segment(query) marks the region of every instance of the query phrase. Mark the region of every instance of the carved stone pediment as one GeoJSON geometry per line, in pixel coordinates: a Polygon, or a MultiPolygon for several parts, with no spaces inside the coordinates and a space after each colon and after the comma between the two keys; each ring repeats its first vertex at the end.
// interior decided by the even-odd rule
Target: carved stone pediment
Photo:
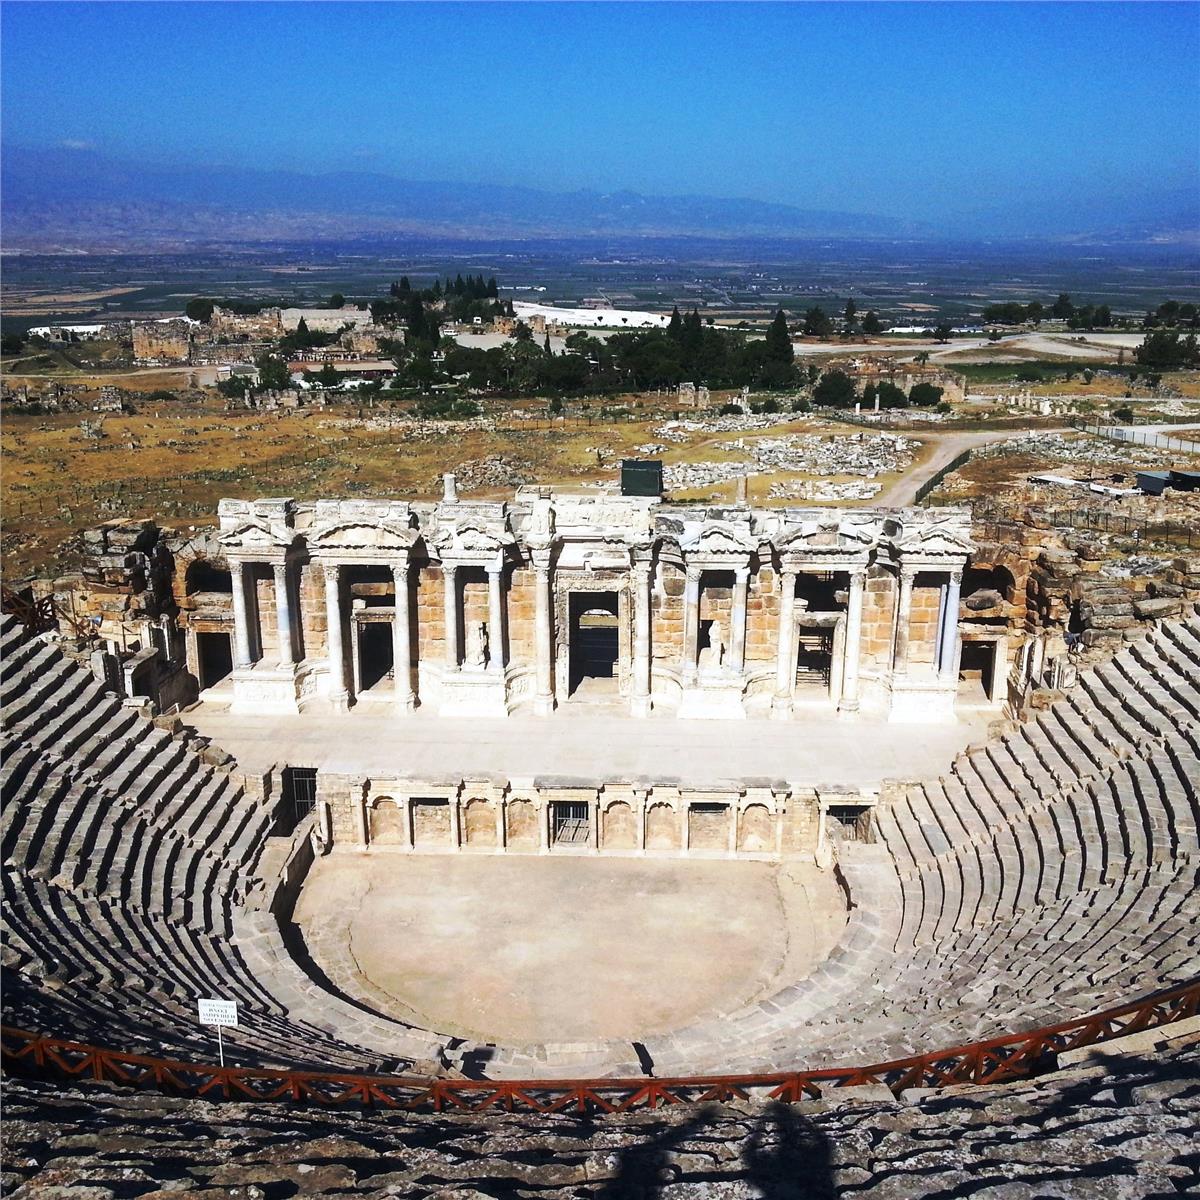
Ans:
{"type": "Polygon", "coordinates": [[[432,543],[442,557],[467,556],[479,556],[498,553],[514,543],[514,537],[510,530],[470,516],[465,516],[456,522],[440,522],[431,539],[432,543]]]}
{"type": "Polygon", "coordinates": [[[786,527],[775,539],[775,543],[781,553],[793,555],[856,555],[866,553],[878,543],[877,523],[848,519],[846,514],[831,511],[828,516],[815,517],[797,526],[786,527]]]}
{"type": "Polygon", "coordinates": [[[679,546],[686,556],[698,559],[711,558],[744,560],[757,549],[758,542],[748,526],[721,521],[694,525],[686,529],[678,539],[679,546]]]}
{"type": "Polygon", "coordinates": [[[250,501],[231,499],[220,500],[218,511],[220,527],[216,540],[228,549],[276,549],[290,546],[295,538],[295,502],[289,498],[264,498],[250,501]]]}
{"type": "Polygon", "coordinates": [[[924,521],[904,523],[893,538],[893,543],[898,551],[903,555],[925,558],[961,558],[972,553],[975,547],[970,537],[969,525],[967,519],[956,514],[949,514],[944,517],[934,516],[924,521]]]}
{"type": "Polygon", "coordinates": [[[252,550],[275,551],[288,548],[294,540],[293,531],[280,532],[271,528],[266,522],[254,520],[243,520],[218,534],[217,541],[228,550],[252,550]]]}
{"type": "Polygon", "coordinates": [[[336,549],[373,549],[395,552],[407,552],[420,535],[413,529],[389,523],[367,523],[349,518],[315,527],[308,535],[309,546],[314,553],[336,549]]]}

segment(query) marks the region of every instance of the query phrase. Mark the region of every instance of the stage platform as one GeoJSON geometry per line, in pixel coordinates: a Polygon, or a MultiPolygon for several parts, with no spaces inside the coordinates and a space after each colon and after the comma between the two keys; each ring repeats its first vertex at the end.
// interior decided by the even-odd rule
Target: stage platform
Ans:
{"type": "Polygon", "coordinates": [[[798,714],[786,723],[768,720],[714,721],[590,714],[586,710],[562,711],[549,717],[517,716],[493,719],[448,718],[417,712],[399,716],[386,705],[339,714],[310,712],[296,716],[234,716],[222,702],[204,702],[183,714],[183,720],[235,757],[246,772],[261,772],[277,764],[369,777],[438,780],[469,778],[575,780],[585,784],[646,782],[663,786],[706,787],[783,782],[801,786],[834,789],[877,788],[881,780],[919,780],[945,773],[960,750],[985,740],[988,716],[967,714],[956,724],[915,727],[862,716],[847,718],[826,713],[798,714]]]}

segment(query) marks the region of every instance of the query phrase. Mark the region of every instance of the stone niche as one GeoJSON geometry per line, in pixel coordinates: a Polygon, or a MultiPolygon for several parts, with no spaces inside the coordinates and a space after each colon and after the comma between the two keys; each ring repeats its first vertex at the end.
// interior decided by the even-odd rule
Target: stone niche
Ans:
{"type": "Polygon", "coordinates": [[[506,806],[506,845],[512,849],[536,849],[539,843],[538,828],[538,811],[533,801],[528,799],[510,799],[506,806]]]}
{"type": "Polygon", "coordinates": [[[411,801],[413,843],[416,848],[439,848],[448,849],[452,847],[451,803],[448,799],[414,797],[411,801]]]}

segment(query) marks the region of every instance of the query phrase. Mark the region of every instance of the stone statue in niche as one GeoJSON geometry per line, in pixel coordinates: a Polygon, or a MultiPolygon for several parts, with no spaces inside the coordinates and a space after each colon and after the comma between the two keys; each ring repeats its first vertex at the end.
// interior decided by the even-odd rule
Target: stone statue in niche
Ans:
{"type": "Polygon", "coordinates": [[[482,668],[487,666],[489,655],[487,622],[477,621],[468,626],[465,650],[465,659],[467,667],[482,668]]]}
{"type": "Polygon", "coordinates": [[[723,638],[723,630],[719,620],[713,619],[710,624],[709,631],[709,642],[707,647],[701,651],[699,662],[700,669],[704,671],[720,671],[723,665],[726,647],[723,638]]]}

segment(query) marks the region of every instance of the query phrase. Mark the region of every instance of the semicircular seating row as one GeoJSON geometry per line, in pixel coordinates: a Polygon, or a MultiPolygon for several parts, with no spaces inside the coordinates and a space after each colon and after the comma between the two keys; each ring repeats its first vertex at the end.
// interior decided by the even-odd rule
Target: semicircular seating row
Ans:
{"type": "Polygon", "coordinates": [[[1001,737],[959,755],[947,776],[905,789],[903,798],[876,810],[877,845],[842,844],[838,853],[853,905],[846,931],[831,956],[808,977],[726,1019],[646,1044],[659,1072],[779,1069],[892,1059],[1064,1021],[1200,976],[1200,620],[1193,611],[1183,620],[1161,623],[1106,662],[1083,673],[1071,693],[1001,737]]]}
{"type": "MultiPolygon", "coordinates": [[[[763,1070],[881,1060],[1061,1020],[1200,975],[1200,853],[1200,618],[1194,614],[1156,629],[1082,677],[1073,692],[1013,731],[959,757],[946,777],[919,786],[877,813],[877,844],[843,844],[839,861],[853,904],[846,931],[832,955],[807,977],[730,1014],[645,1042],[658,1074],[763,1070]]],[[[637,1071],[630,1044],[472,1048],[373,1014],[322,992],[289,958],[272,916],[247,905],[273,815],[188,747],[106,693],[87,672],[7,618],[0,628],[3,717],[3,878],[10,932],[5,949],[7,1023],[80,1040],[177,1057],[211,1057],[211,1037],[194,1023],[196,995],[223,995],[240,1001],[239,1062],[367,1070],[441,1060],[452,1065],[481,1048],[490,1074],[532,1076],[637,1071]]]]}
{"type": "Polygon", "coordinates": [[[0,629],[2,727],[3,883],[6,919],[4,1000],[6,1024],[134,1052],[207,1060],[212,1057],[212,1032],[196,1024],[196,999],[204,995],[239,1001],[238,1061],[244,1065],[306,1065],[314,1069],[395,1069],[427,1057],[436,1061],[443,1039],[398,1026],[393,1058],[345,1041],[326,1022],[296,1020],[249,961],[255,949],[238,938],[239,917],[258,882],[255,868],[274,823],[273,811],[246,794],[230,774],[208,764],[181,738],[171,735],[103,689],[88,673],[41,639],[26,639],[19,623],[6,616],[0,629]]]}

